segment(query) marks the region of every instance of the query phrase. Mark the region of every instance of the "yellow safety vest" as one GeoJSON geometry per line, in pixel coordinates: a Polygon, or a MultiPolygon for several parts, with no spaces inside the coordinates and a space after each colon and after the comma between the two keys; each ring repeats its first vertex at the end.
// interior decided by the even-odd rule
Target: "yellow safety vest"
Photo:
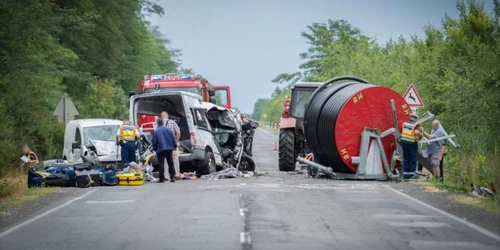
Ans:
{"type": "Polygon", "coordinates": [[[130,141],[135,141],[136,135],[136,131],[135,126],[131,125],[121,125],[120,128],[120,138],[121,140],[130,141]]]}
{"type": "Polygon", "coordinates": [[[419,139],[418,135],[415,134],[415,129],[417,125],[413,122],[405,122],[402,127],[401,139],[405,141],[411,142],[414,143],[418,141],[419,139]]]}

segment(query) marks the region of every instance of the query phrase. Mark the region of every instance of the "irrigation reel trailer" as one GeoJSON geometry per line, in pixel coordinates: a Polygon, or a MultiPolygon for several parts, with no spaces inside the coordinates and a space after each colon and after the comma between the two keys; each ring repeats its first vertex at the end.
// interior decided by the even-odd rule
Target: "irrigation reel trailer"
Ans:
{"type": "MultiPolygon", "coordinates": [[[[315,168],[335,178],[346,179],[387,180],[393,178],[399,178],[396,168],[397,162],[396,158],[402,155],[402,149],[398,142],[400,137],[399,127],[408,120],[411,113],[410,107],[399,93],[389,88],[370,84],[366,80],[352,76],[340,76],[327,81],[319,86],[312,94],[305,110],[303,121],[304,127],[304,133],[308,148],[313,152],[313,160],[308,160],[301,156],[297,156],[297,165],[304,164],[310,167],[315,168]]],[[[433,114],[428,112],[417,122],[422,123],[433,118],[433,114]]],[[[450,139],[455,135],[447,136],[438,139],[450,139]]]]}

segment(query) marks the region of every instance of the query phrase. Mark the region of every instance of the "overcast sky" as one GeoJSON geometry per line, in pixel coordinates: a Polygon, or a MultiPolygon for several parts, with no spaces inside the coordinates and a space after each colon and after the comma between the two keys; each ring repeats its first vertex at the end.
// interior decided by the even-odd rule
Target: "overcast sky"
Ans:
{"type": "MultiPolygon", "coordinates": [[[[257,97],[269,97],[276,85],[270,81],[278,74],[296,72],[302,62],[298,54],[306,51],[307,45],[300,34],[310,24],[316,22],[325,22],[329,19],[344,19],[381,43],[385,42],[392,37],[415,35],[423,35],[422,27],[428,24],[439,26],[445,13],[457,17],[456,0],[277,0],[161,0],[160,4],[165,10],[164,17],[152,17],[153,24],[159,26],[161,31],[171,40],[171,46],[182,50],[182,67],[191,68],[206,78],[214,85],[231,85],[232,105],[249,114],[257,97]]],[[[492,10],[492,0],[487,0],[487,7],[492,10]]]]}

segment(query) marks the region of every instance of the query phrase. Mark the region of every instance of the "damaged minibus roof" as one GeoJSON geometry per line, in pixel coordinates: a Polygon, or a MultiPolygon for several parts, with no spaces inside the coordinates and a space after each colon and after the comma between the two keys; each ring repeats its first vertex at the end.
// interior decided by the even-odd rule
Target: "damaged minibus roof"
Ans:
{"type": "Polygon", "coordinates": [[[228,110],[227,108],[216,105],[212,103],[206,102],[202,102],[201,104],[203,108],[207,109],[207,111],[214,109],[216,109],[220,111],[228,110]]]}

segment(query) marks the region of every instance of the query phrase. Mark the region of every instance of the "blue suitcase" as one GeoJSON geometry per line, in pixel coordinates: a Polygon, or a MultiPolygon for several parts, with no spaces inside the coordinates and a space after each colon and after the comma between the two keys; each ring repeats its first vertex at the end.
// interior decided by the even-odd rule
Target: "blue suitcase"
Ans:
{"type": "Polygon", "coordinates": [[[62,174],[68,176],[68,182],[69,186],[75,186],[75,181],[76,175],[73,166],[75,164],[67,163],[63,163],[55,162],[53,163],[49,163],[45,168],[45,172],[47,172],[53,174],[62,174]]]}

